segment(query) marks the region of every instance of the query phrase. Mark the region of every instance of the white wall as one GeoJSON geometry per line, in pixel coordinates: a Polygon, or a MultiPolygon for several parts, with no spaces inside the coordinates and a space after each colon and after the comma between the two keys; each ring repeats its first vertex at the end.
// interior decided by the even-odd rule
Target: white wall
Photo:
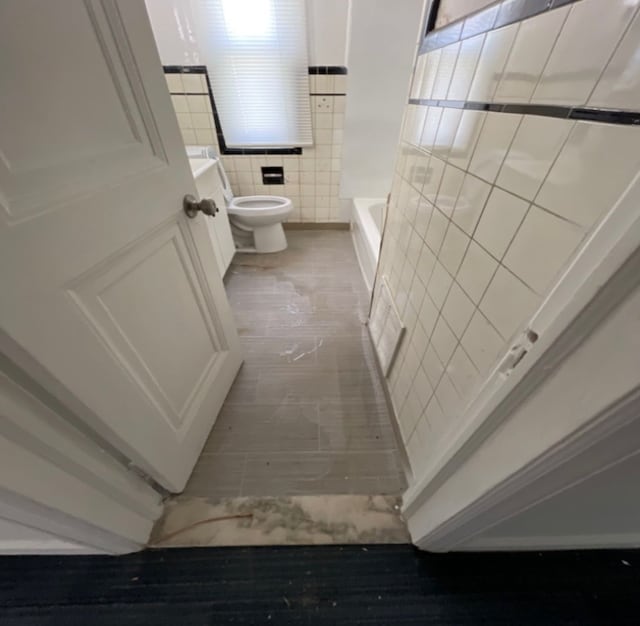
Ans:
{"type": "Polygon", "coordinates": [[[341,197],[385,197],[390,190],[403,113],[406,105],[418,38],[422,23],[423,0],[406,0],[399,2],[392,0],[351,0],[350,34],[347,55],[349,94],[345,118],[341,188],[341,197]]]}
{"type": "Polygon", "coordinates": [[[347,31],[349,7],[352,0],[306,0],[307,8],[307,32],[309,52],[309,65],[334,65],[341,66],[346,65],[347,31]]]}
{"type": "Polygon", "coordinates": [[[200,65],[204,63],[200,50],[195,38],[195,31],[190,3],[188,0],[145,0],[146,5],[162,64],[167,65],[200,65]]]}
{"type": "MultiPolygon", "coordinates": [[[[190,1],[186,0],[145,0],[155,38],[163,65],[198,65],[205,63],[196,40],[190,1]]],[[[309,65],[345,65],[349,0],[307,0],[307,30],[309,53],[309,65]]]]}

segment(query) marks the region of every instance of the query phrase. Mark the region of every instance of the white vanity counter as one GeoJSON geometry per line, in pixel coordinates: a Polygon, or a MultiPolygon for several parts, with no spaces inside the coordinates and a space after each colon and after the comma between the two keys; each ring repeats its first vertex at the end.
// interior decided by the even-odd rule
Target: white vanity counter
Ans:
{"type": "Polygon", "coordinates": [[[189,162],[193,176],[196,180],[209,169],[213,167],[216,163],[216,159],[208,158],[189,158],[189,162]]]}
{"type": "Polygon", "coordinates": [[[213,158],[189,158],[190,167],[195,180],[199,198],[213,198],[219,210],[215,217],[206,217],[213,246],[220,273],[223,277],[228,268],[235,253],[235,248],[228,217],[221,181],[216,167],[217,159],[213,158]]]}

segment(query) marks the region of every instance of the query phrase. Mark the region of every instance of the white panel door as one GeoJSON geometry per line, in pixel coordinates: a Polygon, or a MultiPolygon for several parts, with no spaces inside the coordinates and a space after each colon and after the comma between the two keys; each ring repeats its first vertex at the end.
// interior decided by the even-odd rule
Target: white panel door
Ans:
{"type": "Polygon", "coordinates": [[[182,196],[196,191],[165,82],[143,0],[1,0],[0,5],[0,274],[2,298],[0,308],[0,349],[97,434],[170,491],[183,489],[241,362],[239,342],[203,216],[190,220],[182,211],[182,196]]]}

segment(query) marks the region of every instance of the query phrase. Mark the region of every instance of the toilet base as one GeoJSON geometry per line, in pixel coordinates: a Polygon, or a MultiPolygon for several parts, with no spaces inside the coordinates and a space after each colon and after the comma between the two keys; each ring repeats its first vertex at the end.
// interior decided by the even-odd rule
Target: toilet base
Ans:
{"type": "Polygon", "coordinates": [[[254,246],[248,246],[247,236],[248,232],[242,228],[242,237],[236,236],[241,234],[234,229],[234,238],[236,242],[236,251],[244,253],[273,253],[285,250],[287,247],[287,240],[281,223],[278,223],[270,225],[253,228],[251,232],[254,246]]]}
{"type": "Polygon", "coordinates": [[[254,241],[256,252],[261,253],[270,253],[282,251],[287,248],[287,242],[282,223],[273,224],[273,225],[255,228],[253,232],[254,236],[254,241]]]}

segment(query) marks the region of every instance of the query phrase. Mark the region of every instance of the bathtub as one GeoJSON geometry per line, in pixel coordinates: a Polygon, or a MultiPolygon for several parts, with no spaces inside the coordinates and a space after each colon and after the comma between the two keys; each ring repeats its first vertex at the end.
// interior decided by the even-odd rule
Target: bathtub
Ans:
{"type": "Polygon", "coordinates": [[[386,202],[385,198],[354,198],[351,225],[352,234],[354,245],[361,270],[369,291],[372,290],[380,251],[381,237],[386,202]]]}

